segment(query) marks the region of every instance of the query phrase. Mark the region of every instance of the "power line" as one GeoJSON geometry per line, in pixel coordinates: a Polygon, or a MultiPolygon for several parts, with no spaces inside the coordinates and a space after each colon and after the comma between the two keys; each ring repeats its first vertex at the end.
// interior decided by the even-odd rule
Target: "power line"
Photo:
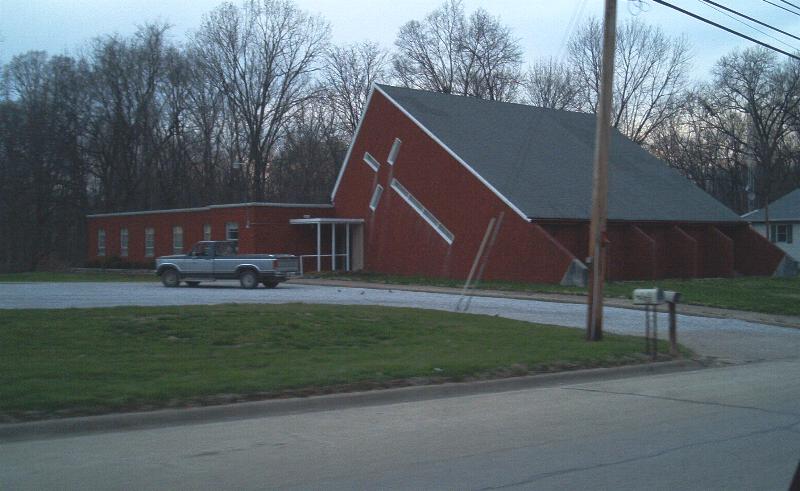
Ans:
{"type": "Polygon", "coordinates": [[[800,41],[800,37],[794,35],[790,33],[777,28],[753,18],[735,10],[719,4],[713,1],[709,0],[700,0],[706,3],[720,8],[754,22],[758,24],[776,31],[800,41]]]}
{"type": "MultiPolygon", "coordinates": [[[[790,48],[790,49],[797,50],[795,46],[791,45],[776,37],[771,35],[766,32],[759,29],[739,19],[738,19],[716,7],[715,8],[715,3],[708,0],[700,0],[709,4],[710,7],[725,15],[733,20],[766,36],[790,48]]],[[[753,19],[756,23],[762,24],[773,29],[777,31],[778,29],[753,19]]],[[[797,39],[800,39],[790,34],[786,33],[788,35],[797,39]]],[[[721,7],[726,10],[731,10],[722,6],[721,7]]],[[[738,14],[744,16],[745,18],[744,14],[738,14]]]]}
{"type": "Polygon", "coordinates": [[[763,0],[764,2],[769,4],[796,15],[800,16],[800,13],[794,10],[788,9],[787,8],[772,2],[768,0],[763,0]]]}
{"type": "Polygon", "coordinates": [[[791,6],[799,10],[800,10],[800,7],[792,3],[785,0],[780,0],[781,2],[791,6]]]}
{"type": "Polygon", "coordinates": [[[565,31],[558,51],[557,60],[560,61],[567,47],[570,38],[574,29],[575,29],[583,15],[587,0],[581,0],[581,2],[576,4],[565,31]]]}
{"type": "Polygon", "coordinates": [[[655,2],[673,9],[716,27],[772,50],[790,57],[796,60],[800,61],[800,57],[751,37],[710,20],[669,3],[663,0],[652,0],[655,2]]]}

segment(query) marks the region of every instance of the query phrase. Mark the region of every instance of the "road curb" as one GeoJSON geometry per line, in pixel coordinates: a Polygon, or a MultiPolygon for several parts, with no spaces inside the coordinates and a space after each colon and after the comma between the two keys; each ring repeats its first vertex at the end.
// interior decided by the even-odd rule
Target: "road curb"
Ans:
{"type": "Polygon", "coordinates": [[[114,273],[118,273],[124,275],[153,275],[155,278],[155,269],[141,269],[119,268],[83,268],[75,267],[67,270],[72,273],[84,273],[93,274],[114,273]]]}
{"type": "MultiPolygon", "coordinates": [[[[800,317],[793,316],[734,310],[693,304],[679,304],[677,315],[725,319],[734,319],[748,322],[796,329],[800,328],[800,317]]],[[[390,290],[457,295],[461,295],[463,290],[459,288],[421,285],[405,285],[345,280],[339,280],[316,278],[301,278],[291,279],[292,283],[309,285],[351,288],[390,290]]],[[[530,300],[555,303],[586,304],[586,295],[575,295],[551,293],[523,292],[515,292],[499,290],[479,290],[470,290],[470,295],[474,297],[504,298],[518,300],[530,300]]],[[[640,306],[634,306],[629,299],[611,298],[606,297],[604,301],[605,306],[630,310],[641,310],[640,306]]]]}
{"type": "Polygon", "coordinates": [[[75,436],[92,433],[136,430],[161,427],[221,422],[233,420],[342,409],[367,406],[411,402],[423,400],[503,392],[576,383],[670,373],[704,368],[708,365],[698,360],[685,359],[672,361],[551,373],[482,381],[415,386],[378,390],[284,399],[277,399],[182,409],[168,409],[144,412],[115,414],[7,424],[0,424],[0,442],[44,439],[75,436]]]}

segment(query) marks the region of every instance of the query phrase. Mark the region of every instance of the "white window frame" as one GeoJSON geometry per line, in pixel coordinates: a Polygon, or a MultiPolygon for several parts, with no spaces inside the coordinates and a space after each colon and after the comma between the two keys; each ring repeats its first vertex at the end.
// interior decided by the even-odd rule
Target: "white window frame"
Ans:
{"type": "Polygon", "coordinates": [[[383,186],[377,184],[373,193],[369,206],[370,210],[375,211],[379,205],[380,199],[384,190],[383,186]]]}
{"type": "Polygon", "coordinates": [[[391,184],[391,188],[396,192],[433,228],[448,244],[452,244],[455,238],[454,234],[426,208],[403,186],[397,180],[393,178],[391,184]]]}
{"type": "Polygon", "coordinates": [[[155,236],[155,232],[153,227],[146,227],[144,233],[144,257],[154,257],[155,236]]]}
{"type": "Polygon", "coordinates": [[[120,257],[128,257],[129,253],[129,234],[127,228],[120,228],[120,257]]]}
{"type": "Polygon", "coordinates": [[[386,162],[390,165],[394,165],[395,162],[399,153],[402,142],[399,138],[395,138],[388,157],[386,162]]]}
{"type": "Polygon", "coordinates": [[[172,230],[173,248],[173,254],[181,254],[184,252],[183,247],[183,226],[173,226],[172,230]]]}
{"type": "Polygon", "coordinates": [[[368,152],[365,152],[364,154],[363,161],[371,168],[377,173],[380,167],[380,163],[368,152]]]}
{"type": "Polygon", "coordinates": [[[106,233],[104,228],[99,228],[97,232],[97,256],[106,256],[106,233]]]}
{"type": "Polygon", "coordinates": [[[789,223],[771,223],[771,229],[770,238],[773,243],[785,243],[789,244],[793,243],[793,236],[792,231],[793,224],[789,223]]]}
{"type": "Polygon", "coordinates": [[[205,241],[209,241],[211,240],[212,228],[211,224],[204,224],[203,227],[203,240],[205,241]]]}
{"type": "Polygon", "coordinates": [[[239,226],[238,222],[226,222],[225,227],[225,239],[231,241],[235,241],[238,245],[239,235],[239,226]],[[232,233],[230,233],[235,231],[235,237],[232,237],[232,233]]]}

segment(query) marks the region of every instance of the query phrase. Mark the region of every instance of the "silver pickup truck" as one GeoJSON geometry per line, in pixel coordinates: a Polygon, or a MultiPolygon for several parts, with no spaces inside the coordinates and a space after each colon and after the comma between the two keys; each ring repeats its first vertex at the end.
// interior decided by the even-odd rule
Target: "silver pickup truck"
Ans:
{"type": "Polygon", "coordinates": [[[190,253],[182,255],[163,256],[156,259],[156,273],[166,287],[176,287],[183,281],[190,286],[196,286],[202,281],[206,281],[238,279],[242,287],[248,289],[256,288],[260,282],[267,288],[275,288],[279,283],[299,274],[299,260],[296,256],[284,254],[259,254],[237,255],[235,241],[203,241],[195,244],[190,253]]]}

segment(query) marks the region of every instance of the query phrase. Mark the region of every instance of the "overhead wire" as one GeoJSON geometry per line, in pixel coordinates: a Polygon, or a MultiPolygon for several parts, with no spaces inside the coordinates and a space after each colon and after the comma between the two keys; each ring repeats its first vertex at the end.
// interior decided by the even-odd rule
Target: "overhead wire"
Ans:
{"type": "MultiPolygon", "coordinates": [[[[712,8],[725,15],[735,21],[743,25],[760,33],[765,36],[770,38],[782,44],[787,47],[796,51],[798,48],[780,39],[741,20],[736,18],[720,9],[715,6],[715,2],[712,2],[708,0],[700,0],[708,5],[712,8]]],[[[755,21],[757,22],[778,31],[779,29],[773,27],[763,23],[759,21],[755,21]]],[[[787,33],[787,34],[800,40],[800,39],[787,33]]],[[[744,16],[743,14],[740,15],[744,16]]]]}
{"type": "Polygon", "coordinates": [[[763,0],[764,2],[791,13],[795,15],[800,16],[800,12],[793,10],[787,8],[777,4],[769,0],[763,0]]]}
{"type": "Polygon", "coordinates": [[[800,37],[770,25],[730,8],[715,2],[711,0],[700,0],[703,2],[720,8],[749,20],[763,26],[800,41],[800,37]]]}
{"type": "Polygon", "coordinates": [[[790,57],[796,60],[800,61],[800,56],[791,53],[754,38],[745,34],[739,32],[706,18],[677,6],[663,0],[652,0],[657,3],[673,9],[677,11],[718,28],[735,35],[772,50],[790,57]]]}
{"type": "Polygon", "coordinates": [[[800,7],[792,3],[785,0],[778,0],[799,10],[800,10],[800,7]]]}
{"type": "Polygon", "coordinates": [[[582,0],[578,3],[577,3],[568,23],[559,48],[556,60],[560,62],[566,51],[569,40],[574,30],[580,22],[587,2],[587,0],[582,0]]]}

